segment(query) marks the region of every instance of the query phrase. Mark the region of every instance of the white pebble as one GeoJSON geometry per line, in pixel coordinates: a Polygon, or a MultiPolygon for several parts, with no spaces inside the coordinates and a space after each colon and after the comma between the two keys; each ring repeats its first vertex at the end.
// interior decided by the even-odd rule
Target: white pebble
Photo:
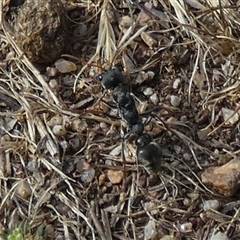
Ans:
{"type": "Polygon", "coordinates": [[[154,93],[154,94],[150,96],[150,99],[153,104],[156,105],[158,104],[158,98],[156,93],[154,93]]]}
{"type": "Polygon", "coordinates": [[[180,78],[177,78],[173,83],[173,89],[178,89],[181,82],[180,78]]]}
{"type": "Polygon", "coordinates": [[[187,153],[184,153],[183,155],[183,159],[187,161],[190,161],[191,159],[191,155],[187,153]]]}
{"type": "Polygon", "coordinates": [[[193,231],[192,230],[192,223],[190,222],[182,224],[179,226],[179,231],[185,233],[193,231]]]}
{"type": "Polygon", "coordinates": [[[152,80],[154,78],[155,74],[153,71],[147,71],[147,73],[149,80],[152,80]]]}
{"type": "Polygon", "coordinates": [[[180,117],[180,121],[184,123],[186,123],[188,120],[186,115],[184,115],[180,117]]]}
{"type": "Polygon", "coordinates": [[[57,83],[56,79],[53,79],[49,81],[49,85],[51,89],[57,89],[58,87],[58,81],[57,83]]]}
{"type": "Polygon", "coordinates": [[[174,145],[173,147],[176,153],[179,154],[181,153],[181,147],[178,145],[174,145]]]}
{"type": "Polygon", "coordinates": [[[235,124],[238,120],[239,119],[239,115],[232,110],[227,108],[222,108],[222,115],[224,119],[225,122],[226,120],[226,124],[231,125],[235,124]]]}
{"type": "Polygon", "coordinates": [[[153,89],[149,87],[147,88],[143,91],[144,95],[149,96],[153,94],[153,89]]]}
{"type": "Polygon", "coordinates": [[[203,207],[204,211],[207,211],[211,209],[216,210],[220,207],[220,202],[217,200],[206,200],[208,201],[204,201],[204,203],[203,207]]]}
{"type": "Polygon", "coordinates": [[[102,122],[100,123],[100,127],[102,130],[106,130],[108,126],[107,125],[106,123],[102,122]]]}
{"type": "Polygon", "coordinates": [[[89,170],[82,172],[80,177],[83,182],[86,183],[91,182],[95,176],[95,170],[92,168],[89,169],[89,170]]]}
{"type": "Polygon", "coordinates": [[[230,238],[228,238],[226,234],[221,232],[216,233],[215,235],[215,233],[211,236],[210,240],[230,240],[230,238]]]}
{"type": "Polygon", "coordinates": [[[170,97],[170,102],[173,107],[178,107],[179,106],[181,102],[181,98],[177,96],[173,95],[170,97]]]}
{"type": "Polygon", "coordinates": [[[156,228],[156,223],[152,220],[151,219],[145,227],[144,230],[144,236],[146,237],[143,237],[147,240],[152,239],[156,236],[157,233],[156,228]]]}
{"type": "Polygon", "coordinates": [[[52,132],[57,136],[62,136],[66,135],[67,132],[64,126],[60,125],[55,125],[54,127],[53,125],[52,132]]]}
{"type": "Polygon", "coordinates": [[[184,198],[183,203],[184,206],[190,206],[191,204],[191,200],[188,198],[184,198]]]}

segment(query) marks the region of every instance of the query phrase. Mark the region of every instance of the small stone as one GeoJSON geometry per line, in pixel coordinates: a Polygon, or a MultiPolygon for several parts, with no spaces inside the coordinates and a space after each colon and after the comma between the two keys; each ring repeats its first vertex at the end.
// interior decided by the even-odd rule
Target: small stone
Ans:
{"type": "Polygon", "coordinates": [[[180,121],[183,123],[187,123],[188,119],[186,115],[184,115],[180,117],[180,121]]]}
{"type": "Polygon", "coordinates": [[[84,160],[82,159],[80,159],[76,165],[76,167],[77,171],[81,173],[82,172],[86,171],[90,169],[90,164],[84,160]]]}
{"type": "Polygon", "coordinates": [[[17,187],[17,191],[16,191],[19,196],[24,199],[28,199],[31,196],[32,192],[32,191],[29,184],[26,180],[24,180],[20,182],[17,187]]]}
{"type": "Polygon", "coordinates": [[[193,192],[186,195],[192,200],[190,201],[197,201],[195,200],[199,199],[199,197],[200,197],[198,193],[193,192]]]}
{"type": "Polygon", "coordinates": [[[184,198],[183,200],[183,204],[184,206],[188,206],[188,208],[191,204],[192,203],[190,199],[188,198],[184,198]]]}
{"type": "Polygon", "coordinates": [[[153,239],[157,234],[156,225],[155,221],[152,220],[151,219],[145,227],[144,230],[144,239],[149,240],[149,239],[153,239]]]}
{"type": "Polygon", "coordinates": [[[230,240],[230,238],[227,238],[229,237],[225,234],[227,233],[218,232],[215,234],[214,232],[210,239],[211,240],[230,240]]]}
{"type": "Polygon", "coordinates": [[[77,132],[81,133],[86,130],[88,126],[86,122],[86,121],[83,120],[79,118],[74,118],[73,120],[72,118],[71,125],[72,130],[77,132]]]}
{"type": "Polygon", "coordinates": [[[170,102],[173,107],[179,107],[181,102],[181,98],[177,96],[173,95],[171,96],[170,97],[170,102]]]}
{"type": "Polygon", "coordinates": [[[148,74],[144,71],[140,71],[137,76],[135,80],[136,83],[141,84],[148,80],[149,80],[149,78],[148,74]]]}
{"type": "Polygon", "coordinates": [[[208,134],[212,131],[211,130],[210,128],[206,128],[202,129],[199,129],[201,130],[197,131],[198,138],[201,140],[206,140],[208,138],[208,134]]]}
{"type": "Polygon", "coordinates": [[[147,71],[148,79],[151,80],[154,78],[155,74],[153,71],[147,71]]]}
{"type": "Polygon", "coordinates": [[[153,93],[153,89],[149,87],[147,88],[143,91],[144,95],[149,96],[151,96],[153,93]]]}
{"type": "Polygon", "coordinates": [[[205,81],[205,76],[203,74],[196,72],[194,76],[193,81],[196,86],[201,89],[204,85],[204,83],[206,80],[205,81]]]}
{"type": "Polygon", "coordinates": [[[62,73],[66,73],[73,72],[77,70],[77,68],[76,64],[70,61],[60,58],[61,59],[59,59],[55,62],[55,66],[58,70],[58,71],[62,73]]]}
{"type": "Polygon", "coordinates": [[[226,125],[232,125],[236,123],[237,121],[238,123],[239,117],[238,113],[234,113],[236,112],[232,110],[227,108],[222,108],[222,115],[226,125]]]}
{"type": "MultiPolygon", "coordinates": [[[[142,10],[139,14],[136,21],[141,24],[149,22],[150,19],[151,21],[151,16],[149,14],[148,15],[146,11],[142,10]]],[[[151,11],[152,7],[153,9],[153,4],[149,2],[146,2],[144,5],[145,8],[149,11],[151,11]]]]}
{"type": "Polygon", "coordinates": [[[174,151],[178,154],[180,154],[182,149],[181,148],[179,145],[174,145],[173,147],[174,151]]]}
{"type": "Polygon", "coordinates": [[[54,127],[53,125],[52,132],[57,136],[65,136],[67,132],[64,126],[60,125],[55,125],[54,127]]]}
{"type": "Polygon", "coordinates": [[[208,201],[204,201],[203,207],[204,211],[213,210],[218,210],[220,206],[220,202],[217,200],[206,200],[208,201]]]}
{"type": "Polygon", "coordinates": [[[82,172],[80,176],[81,180],[82,181],[86,183],[88,183],[92,181],[94,179],[95,175],[95,170],[92,168],[89,169],[89,170],[82,172]]]}
{"type": "Polygon", "coordinates": [[[208,186],[209,187],[214,189],[219,193],[224,195],[225,196],[232,196],[237,192],[240,187],[240,160],[238,159],[233,159],[226,164],[222,166],[218,167],[210,167],[208,168],[203,172],[201,176],[202,182],[208,186]]]}
{"type": "Polygon", "coordinates": [[[118,184],[122,182],[123,178],[123,172],[121,171],[109,170],[107,173],[107,175],[109,179],[112,184],[118,184]]]}
{"type": "Polygon", "coordinates": [[[173,89],[178,89],[181,82],[181,80],[182,79],[178,78],[174,80],[176,81],[173,82],[173,89]]]}
{"type": "Polygon", "coordinates": [[[48,126],[51,127],[55,126],[56,125],[61,125],[63,123],[63,119],[62,116],[58,115],[56,115],[52,117],[47,123],[48,126]]]}
{"type": "Polygon", "coordinates": [[[77,135],[75,135],[69,139],[66,145],[68,147],[64,148],[67,149],[69,147],[74,151],[76,152],[81,148],[83,143],[82,140],[81,136],[77,135]]]}
{"type": "Polygon", "coordinates": [[[144,209],[145,209],[151,213],[151,215],[155,215],[159,213],[157,208],[157,204],[155,202],[151,201],[149,202],[145,202],[144,205],[144,209]]]}
{"type": "Polygon", "coordinates": [[[101,186],[105,183],[106,179],[106,174],[101,174],[98,179],[98,185],[101,186]]]}
{"type": "Polygon", "coordinates": [[[166,235],[159,240],[177,240],[177,238],[171,235],[166,235]]]}
{"type": "Polygon", "coordinates": [[[59,88],[58,81],[57,83],[56,79],[52,79],[49,81],[49,85],[51,89],[53,89],[57,90],[59,88]]]}
{"type": "Polygon", "coordinates": [[[186,222],[188,223],[184,223],[179,226],[179,231],[183,233],[187,233],[192,232],[192,223],[190,222],[186,222]]]}
{"type": "Polygon", "coordinates": [[[102,122],[101,121],[99,125],[102,131],[103,129],[105,132],[108,127],[108,125],[106,123],[102,122]]]}
{"type": "Polygon", "coordinates": [[[187,153],[184,153],[183,155],[183,159],[187,161],[190,161],[191,159],[191,155],[187,153]]]}
{"type": "Polygon", "coordinates": [[[119,28],[124,32],[126,32],[127,29],[133,25],[133,19],[131,17],[127,16],[124,16],[120,19],[119,24],[119,28]]]}
{"type": "Polygon", "coordinates": [[[156,93],[154,93],[154,94],[150,96],[150,98],[151,102],[155,105],[157,105],[158,101],[158,98],[156,93]]]}
{"type": "Polygon", "coordinates": [[[52,67],[47,67],[46,70],[48,76],[51,77],[56,77],[58,73],[58,70],[56,68],[52,67]]]}
{"type": "Polygon", "coordinates": [[[31,160],[30,162],[29,160],[26,167],[29,172],[37,172],[38,170],[38,165],[36,160],[31,160]]]}

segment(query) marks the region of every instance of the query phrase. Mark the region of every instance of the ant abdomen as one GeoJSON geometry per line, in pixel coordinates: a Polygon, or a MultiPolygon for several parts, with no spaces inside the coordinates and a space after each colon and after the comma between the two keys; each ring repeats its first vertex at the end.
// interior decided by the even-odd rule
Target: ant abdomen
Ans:
{"type": "Polygon", "coordinates": [[[151,136],[148,134],[143,134],[136,139],[137,151],[137,158],[140,164],[141,164],[144,166],[148,173],[157,172],[161,169],[162,156],[163,156],[161,147],[156,143],[152,141],[151,136]]]}

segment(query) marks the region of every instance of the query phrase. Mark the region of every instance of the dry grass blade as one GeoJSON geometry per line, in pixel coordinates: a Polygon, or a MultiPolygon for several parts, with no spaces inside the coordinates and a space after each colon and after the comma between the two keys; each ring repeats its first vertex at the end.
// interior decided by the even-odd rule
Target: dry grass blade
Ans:
{"type": "Polygon", "coordinates": [[[82,68],[77,75],[74,84],[74,93],[76,90],[77,82],[78,82],[81,75],[88,66],[92,63],[100,58],[106,60],[111,63],[113,60],[114,54],[116,51],[116,41],[114,32],[110,22],[109,21],[107,14],[107,9],[109,2],[109,0],[104,0],[104,1],[101,8],[101,12],[99,26],[97,44],[96,51],[95,53],[87,63],[82,68]]]}
{"type": "Polygon", "coordinates": [[[106,10],[109,3],[109,0],[105,0],[103,4],[100,19],[97,44],[96,51],[94,55],[88,62],[80,71],[77,75],[76,78],[74,85],[74,91],[76,91],[77,82],[79,81],[80,76],[83,72],[88,66],[99,58],[109,63],[113,64],[115,59],[125,50],[127,46],[143,32],[147,29],[148,26],[146,25],[140,28],[137,32],[132,35],[133,30],[136,29],[134,25],[130,26],[126,32],[124,34],[118,44],[117,46],[116,42],[116,38],[111,24],[109,21],[106,10]]]}
{"type": "Polygon", "coordinates": [[[199,44],[198,45],[197,50],[198,48],[196,59],[193,70],[189,83],[188,98],[190,104],[191,102],[191,92],[193,80],[198,69],[200,55],[201,53],[201,48],[199,44]]]}
{"type": "Polygon", "coordinates": [[[101,210],[102,221],[104,224],[104,229],[106,237],[106,239],[112,240],[113,239],[112,236],[112,232],[110,227],[108,215],[106,211],[105,210],[101,210]]]}
{"type": "Polygon", "coordinates": [[[142,35],[140,34],[146,30],[148,26],[146,25],[140,28],[136,33],[131,36],[130,35],[135,27],[134,25],[130,27],[128,27],[130,28],[126,31],[118,45],[118,46],[117,50],[118,49],[117,53],[120,55],[133,40],[140,35],[142,35]]]}
{"type": "MultiPolygon", "coordinates": [[[[104,229],[101,223],[97,217],[94,211],[95,208],[94,203],[93,203],[91,207],[89,212],[92,220],[96,228],[101,239],[104,240],[110,239],[112,237],[108,238],[106,237],[104,229]]],[[[107,224],[105,221],[104,224],[107,224]]]]}
{"type": "Polygon", "coordinates": [[[66,175],[60,170],[44,158],[40,157],[39,156],[39,160],[50,170],[54,170],[54,172],[57,172],[64,180],[67,179],[71,181],[75,182],[75,180],[71,178],[66,175]]]}
{"type": "Polygon", "coordinates": [[[64,193],[59,193],[57,196],[59,200],[69,207],[72,211],[83,219],[91,230],[92,234],[92,239],[95,240],[96,238],[95,236],[95,232],[93,227],[89,221],[87,216],[84,215],[73,202],[69,200],[70,199],[63,194],[64,193]]]}
{"type": "MultiPolygon", "coordinates": [[[[22,10],[21,1],[0,1],[0,190],[0,229],[5,228],[7,234],[17,228],[27,233],[21,239],[35,239],[35,232],[42,233],[38,239],[85,239],[130,239],[212,239],[222,235],[227,239],[238,240],[240,235],[238,194],[224,198],[213,185],[203,184],[203,174],[240,157],[239,130],[240,109],[239,102],[240,76],[239,7],[236,1],[159,0],[147,1],[78,0],[64,1],[66,9],[68,34],[67,45],[61,58],[73,64],[78,72],[63,72],[53,63],[39,65],[29,62],[17,42],[16,31],[12,32],[18,12],[22,10]],[[143,131],[153,137],[150,146],[160,145],[157,155],[144,146],[143,150],[150,154],[151,164],[158,167],[158,173],[154,167],[148,169],[136,152],[140,148],[133,133],[126,141],[125,148],[121,147],[121,133],[127,133],[128,129],[117,117],[121,108],[115,110],[112,90],[103,92],[100,82],[95,79],[100,72],[107,71],[114,66],[123,69],[130,92],[134,93],[140,121],[147,123],[143,131]],[[124,151],[126,162],[123,166],[121,155],[124,151]]],[[[43,0],[50,5],[55,0],[43,0]]],[[[29,3],[35,0],[24,0],[29,3]]]]}

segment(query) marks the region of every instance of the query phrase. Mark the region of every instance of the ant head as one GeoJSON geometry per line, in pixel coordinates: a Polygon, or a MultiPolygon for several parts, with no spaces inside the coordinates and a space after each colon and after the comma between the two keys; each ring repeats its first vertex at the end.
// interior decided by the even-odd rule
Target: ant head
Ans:
{"type": "Polygon", "coordinates": [[[143,147],[149,144],[152,140],[151,136],[150,135],[145,133],[146,134],[141,135],[136,139],[136,143],[137,147],[143,147]]]}
{"type": "Polygon", "coordinates": [[[111,69],[110,69],[105,72],[101,73],[98,77],[99,81],[100,79],[101,84],[104,89],[114,89],[116,87],[125,83],[125,77],[122,72],[119,68],[113,68],[111,69]]]}

